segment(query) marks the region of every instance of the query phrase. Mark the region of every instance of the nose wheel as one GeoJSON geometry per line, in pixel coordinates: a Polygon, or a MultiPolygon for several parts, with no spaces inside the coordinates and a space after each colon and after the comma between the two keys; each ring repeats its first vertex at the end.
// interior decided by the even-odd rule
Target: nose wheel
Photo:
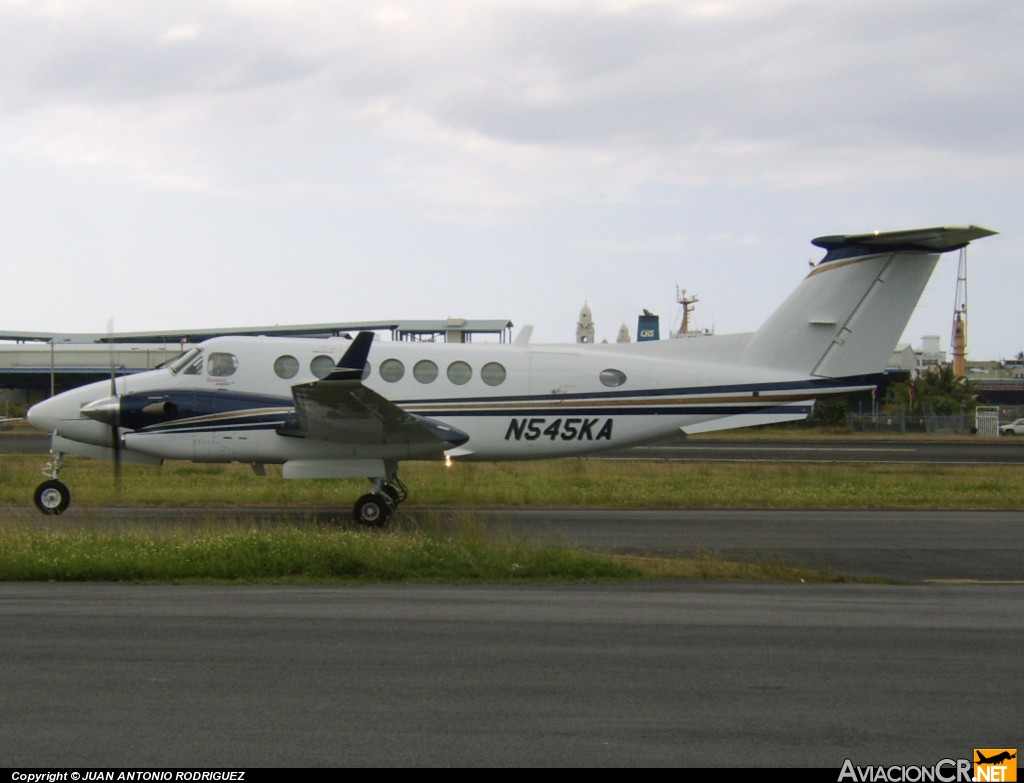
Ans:
{"type": "Polygon", "coordinates": [[[51,479],[39,484],[34,493],[34,501],[36,506],[42,513],[50,515],[60,515],[69,507],[71,499],[70,491],[64,483],[55,479],[51,479]]]}
{"type": "Polygon", "coordinates": [[[50,460],[41,473],[49,479],[36,486],[33,497],[36,507],[43,513],[49,515],[58,515],[67,510],[71,501],[71,494],[68,488],[58,477],[63,464],[63,453],[51,449],[50,460]]]}

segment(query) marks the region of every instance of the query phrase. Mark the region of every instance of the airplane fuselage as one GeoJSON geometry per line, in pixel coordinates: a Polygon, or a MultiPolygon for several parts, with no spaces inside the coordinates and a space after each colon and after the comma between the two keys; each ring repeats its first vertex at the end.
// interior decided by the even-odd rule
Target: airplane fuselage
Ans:
{"type": "MultiPolygon", "coordinates": [[[[347,339],[224,337],[202,343],[191,356],[160,369],[121,378],[116,382],[119,427],[125,450],[158,459],[284,463],[295,460],[393,459],[441,459],[446,451],[462,459],[495,460],[572,456],[604,448],[622,448],[678,433],[681,429],[724,417],[749,418],[750,424],[804,418],[817,395],[850,391],[848,384],[758,372],[755,379],[749,369],[705,359],[719,338],[707,337],[642,345],[522,346],[503,344],[466,345],[375,341],[370,349],[363,384],[415,416],[442,423],[469,436],[457,447],[441,442],[415,443],[325,439],[288,436],[288,426],[297,418],[291,389],[298,384],[313,383],[332,369],[352,342],[347,339]],[[227,362],[229,370],[218,368],[214,361],[227,362]]],[[[75,442],[109,448],[111,436],[107,420],[79,416],[80,409],[112,395],[109,382],[99,382],[60,395],[60,413],[54,400],[33,407],[31,423],[65,438],[65,451],[75,453],[75,442]]]]}

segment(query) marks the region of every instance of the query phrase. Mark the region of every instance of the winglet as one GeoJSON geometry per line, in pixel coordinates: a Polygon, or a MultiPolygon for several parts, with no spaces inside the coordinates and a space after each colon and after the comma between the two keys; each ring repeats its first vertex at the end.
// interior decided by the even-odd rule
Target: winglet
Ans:
{"type": "Polygon", "coordinates": [[[338,362],[335,368],[324,380],[331,381],[358,381],[362,379],[368,355],[374,336],[373,332],[363,331],[356,336],[352,343],[338,362]]]}

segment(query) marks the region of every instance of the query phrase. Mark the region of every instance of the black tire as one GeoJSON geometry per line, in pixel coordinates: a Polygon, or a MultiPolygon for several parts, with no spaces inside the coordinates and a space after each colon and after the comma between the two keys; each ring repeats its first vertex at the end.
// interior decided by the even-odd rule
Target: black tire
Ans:
{"type": "Polygon", "coordinates": [[[373,494],[366,494],[357,500],[353,508],[353,515],[356,522],[373,527],[381,527],[386,524],[391,512],[391,506],[389,500],[381,495],[373,494]]]}
{"type": "Polygon", "coordinates": [[[34,502],[36,506],[42,513],[50,515],[60,515],[70,506],[71,495],[67,486],[58,480],[49,480],[39,484],[34,493],[34,502]]]}

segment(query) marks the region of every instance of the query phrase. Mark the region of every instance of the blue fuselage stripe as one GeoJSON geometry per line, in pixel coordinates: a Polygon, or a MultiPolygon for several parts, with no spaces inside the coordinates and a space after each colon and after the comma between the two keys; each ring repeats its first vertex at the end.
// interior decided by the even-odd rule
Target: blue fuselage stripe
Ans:
{"type": "MultiPolygon", "coordinates": [[[[851,385],[830,381],[810,381],[759,385],[710,386],[642,391],[581,393],[569,395],[521,395],[498,398],[491,397],[439,398],[396,400],[395,404],[412,414],[433,419],[458,418],[534,417],[655,416],[759,414],[786,407],[790,412],[810,411],[810,405],[801,403],[830,392],[849,391],[851,385]]],[[[272,429],[294,422],[296,418],[293,398],[250,394],[234,394],[222,391],[211,394],[165,390],[125,396],[122,400],[122,427],[140,432],[204,432],[216,430],[241,430],[272,429]],[[157,400],[167,412],[155,420],[147,410],[157,400]]]]}

